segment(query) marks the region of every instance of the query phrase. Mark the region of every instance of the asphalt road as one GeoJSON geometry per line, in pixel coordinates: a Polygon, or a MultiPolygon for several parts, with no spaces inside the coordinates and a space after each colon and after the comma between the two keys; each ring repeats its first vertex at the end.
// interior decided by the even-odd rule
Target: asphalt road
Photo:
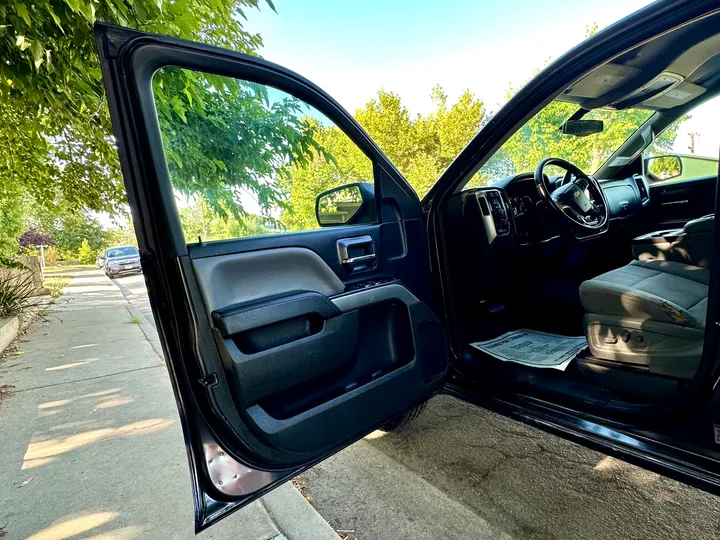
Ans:
{"type": "MultiPolygon", "coordinates": [[[[334,528],[356,539],[428,539],[493,538],[527,540],[613,540],[720,539],[720,498],[444,395],[432,399],[423,415],[399,433],[376,432],[301,475],[299,480],[315,507],[334,528]]],[[[129,276],[116,280],[130,300],[152,320],[141,276],[129,276]]]]}

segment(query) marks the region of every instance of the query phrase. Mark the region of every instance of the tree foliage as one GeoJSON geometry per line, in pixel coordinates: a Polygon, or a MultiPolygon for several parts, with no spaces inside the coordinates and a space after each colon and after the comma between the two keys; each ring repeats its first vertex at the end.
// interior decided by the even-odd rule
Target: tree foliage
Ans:
{"type": "MultiPolygon", "coordinates": [[[[18,243],[17,239],[22,232],[24,227],[24,201],[22,196],[14,186],[6,186],[4,190],[0,188],[0,256],[9,256],[15,254],[18,249],[18,243]]],[[[0,156],[2,155],[2,151],[0,151],[0,156]]]]}
{"type": "MultiPolygon", "coordinates": [[[[441,173],[481,127],[485,114],[483,102],[466,90],[453,105],[449,105],[447,96],[439,85],[430,92],[434,108],[429,114],[412,117],[397,94],[381,90],[364,108],[356,110],[355,117],[421,196],[428,190],[441,173]]],[[[297,164],[293,167],[288,190],[290,194],[290,208],[283,214],[282,221],[291,231],[318,227],[315,216],[315,198],[321,192],[346,183],[373,181],[372,163],[338,127],[317,125],[316,141],[333,159],[316,159],[309,163],[297,164]]]]}
{"type": "Polygon", "coordinates": [[[21,249],[24,248],[30,248],[42,245],[49,246],[54,245],[54,241],[50,235],[34,227],[31,227],[22,234],[18,240],[21,249]]]}
{"type": "MultiPolygon", "coordinates": [[[[557,157],[565,159],[576,165],[585,172],[592,175],[614,152],[631,135],[652,115],[652,111],[637,109],[628,109],[620,111],[596,110],[587,114],[582,118],[604,120],[604,130],[600,133],[583,137],[577,137],[560,133],[559,128],[579,108],[575,104],[553,101],[538,113],[515,133],[492,157],[481,169],[469,185],[474,186],[486,185],[502,177],[522,172],[530,172],[534,170],[538,162],[547,157],[557,157]]],[[[672,124],[653,142],[656,149],[669,150],[673,147],[679,125],[690,117],[685,115],[672,124]]]]}
{"type": "Polygon", "coordinates": [[[196,242],[200,238],[205,241],[256,235],[271,233],[278,231],[265,218],[247,213],[243,215],[229,214],[222,218],[206,201],[202,196],[198,196],[188,204],[179,210],[181,222],[186,242],[196,242]]]}
{"type": "Polygon", "coordinates": [[[270,209],[285,207],[288,200],[283,187],[293,165],[304,167],[315,154],[323,155],[323,150],[314,137],[318,125],[303,117],[303,102],[287,94],[275,90],[271,98],[266,86],[221,76],[174,68],[161,71],[155,78],[154,90],[171,180],[174,188],[187,197],[202,197],[203,204],[225,220],[232,215],[240,224],[248,213],[242,202],[243,198],[252,197],[268,220],[272,220],[270,209]],[[186,103],[177,102],[182,95],[186,103]]]}
{"type": "Polygon", "coordinates": [[[28,204],[26,208],[27,215],[24,220],[27,228],[52,239],[52,243],[59,251],[62,259],[76,259],[84,239],[88,242],[90,247],[96,252],[108,246],[111,240],[110,235],[102,226],[96,218],[86,211],[74,210],[71,206],[61,205],[57,211],[49,211],[40,205],[28,204]]]}
{"type": "MultiPolygon", "coordinates": [[[[3,184],[20,186],[42,204],[52,207],[60,197],[75,209],[82,208],[116,213],[125,201],[93,37],[93,22],[102,20],[144,30],[198,40],[248,53],[254,53],[261,43],[260,36],[245,31],[242,26],[244,9],[259,7],[258,0],[33,0],[19,0],[0,5],[0,112],[0,148],[0,175],[3,184]]],[[[190,96],[182,94],[168,98],[189,106],[190,96]]]]}
{"type": "Polygon", "coordinates": [[[117,245],[137,245],[136,236],[131,222],[129,225],[121,224],[123,225],[118,225],[106,231],[107,240],[105,248],[117,245]]]}
{"type": "Polygon", "coordinates": [[[95,263],[96,257],[99,250],[93,250],[89,243],[87,239],[83,239],[80,247],[78,253],[77,259],[80,264],[91,264],[95,263]]]}
{"type": "Polygon", "coordinates": [[[57,265],[60,259],[60,254],[59,250],[55,247],[51,246],[44,251],[45,261],[46,265],[53,266],[57,265]]]}

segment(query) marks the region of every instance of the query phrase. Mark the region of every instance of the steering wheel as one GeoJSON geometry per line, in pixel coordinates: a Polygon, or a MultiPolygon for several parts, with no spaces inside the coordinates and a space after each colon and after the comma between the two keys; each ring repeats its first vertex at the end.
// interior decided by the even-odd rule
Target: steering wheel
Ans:
{"type": "Polygon", "coordinates": [[[608,223],[609,215],[607,202],[603,191],[599,184],[596,180],[568,161],[560,158],[549,157],[540,161],[535,169],[534,178],[537,190],[542,200],[547,201],[548,205],[569,221],[573,226],[586,230],[596,232],[603,232],[608,223]],[[560,186],[556,188],[551,188],[549,178],[544,171],[548,165],[556,165],[566,171],[560,186]]]}

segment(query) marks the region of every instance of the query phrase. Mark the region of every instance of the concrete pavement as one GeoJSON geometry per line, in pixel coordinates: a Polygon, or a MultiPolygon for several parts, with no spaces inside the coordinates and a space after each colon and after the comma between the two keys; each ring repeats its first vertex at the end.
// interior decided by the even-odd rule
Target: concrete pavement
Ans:
{"type": "MultiPolygon", "coordinates": [[[[193,511],[189,474],[178,414],[165,366],[143,333],[140,322],[121,292],[100,270],[79,272],[47,316],[18,343],[19,349],[0,360],[0,385],[4,390],[0,413],[0,537],[41,539],[87,538],[108,539],[152,538],[193,538],[193,511]]],[[[199,535],[203,538],[252,540],[338,538],[335,534],[289,483],[259,501],[241,510],[199,535]]]]}
{"type": "Polygon", "coordinates": [[[672,540],[676,539],[713,540],[720,538],[720,498],[447,396],[432,398],[424,414],[399,433],[377,432],[301,475],[315,506],[334,528],[353,530],[358,540],[373,539],[414,540],[510,537],[519,540],[672,540]]]}
{"type": "Polygon", "coordinates": [[[120,288],[126,300],[136,309],[141,313],[144,317],[154,328],[155,324],[145,284],[144,277],[142,274],[134,274],[113,279],[115,285],[120,288]]]}
{"type": "MultiPolygon", "coordinates": [[[[301,475],[301,479],[319,512],[337,530],[345,530],[356,539],[423,540],[442,539],[597,540],[720,539],[719,498],[444,395],[431,400],[425,413],[399,433],[376,432],[301,475]]],[[[142,276],[128,276],[116,280],[134,306],[151,316],[142,276]]]]}

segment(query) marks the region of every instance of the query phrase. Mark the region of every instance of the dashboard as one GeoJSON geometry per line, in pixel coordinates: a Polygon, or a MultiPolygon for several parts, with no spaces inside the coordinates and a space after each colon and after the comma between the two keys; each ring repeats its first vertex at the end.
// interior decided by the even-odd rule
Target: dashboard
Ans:
{"type": "MultiPolygon", "coordinates": [[[[523,173],[499,180],[491,186],[464,191],[459,194],[467,199],[464,203],[476,206],[477,212],[462,211],[465,216],[479,215],[483,223],[488,243],[492,244],[501,238],[518,240],[523,243],[541,242],[559,234],[556,222],[551,217],[539,195],[535,183],[533,173],[523,173]]],[[[639,174],[625,179],[599,181],[608,205],[610,220],[623,219],[638,214],[650,201],[648,180],[639,174]]],[[[562,176],[550,177],[550,185],[561,186],[562,176]]]]}

